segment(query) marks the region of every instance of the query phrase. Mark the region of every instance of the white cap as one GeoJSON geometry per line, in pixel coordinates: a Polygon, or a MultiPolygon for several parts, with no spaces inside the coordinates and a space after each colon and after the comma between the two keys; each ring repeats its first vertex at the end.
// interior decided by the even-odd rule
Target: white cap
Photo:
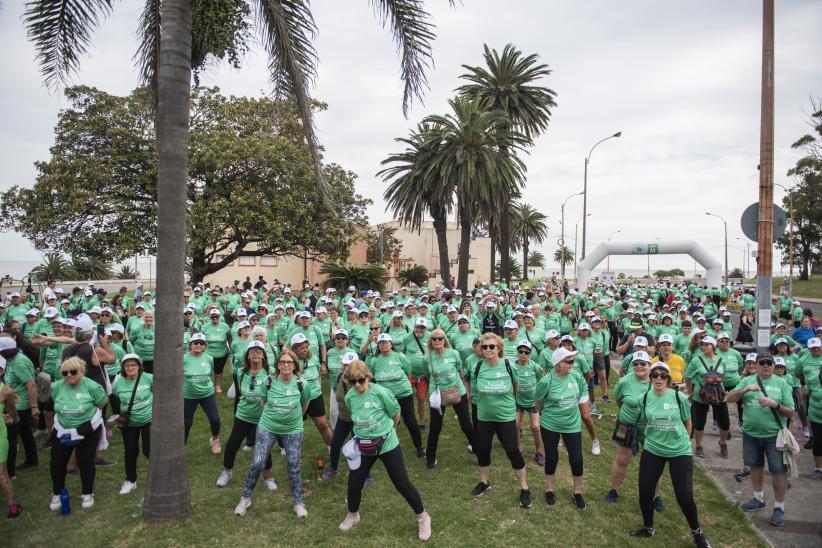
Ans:
{"type": "Polygon", "coordinates": [[[454,313],[458,312],[457,308],[453,306],[449,306],[446,313],[450,313],[454,312],[454,313]]]}
{"type": "Polygon", "coordinates": [[[578,352],[574,350],[574,351],[563,348],[559,348],[553,352],[552,359],[553,366],[555,366],[562,361],[571,356],[575,356],[578,352]]]}
{"type": "Polygon", "coordinates": [[[357,470],[361,464],[361,454],[356,444],[356,439],[352,438],[342,446],[341,452],[345,456],[350,470],[357,470]]]}
{"type": "Polygon", "coordinates": [[[75,327],[81,331],[86,332],[91,331],[95,328],[93,322],[90,317],[86,314],[79,314],[76,319],[76,323],[75,327]]]}
{"type": "Polygon", "coordinates": [[[39,309],[35,308],[31,308],[26,312],[25,316],[39,316],[40,312],[39,309]]]}
{"type": "Polygon", "coordinates": [[[426,328],[427,330],[428,324],[425,318],[418,318],[415,322],[415,327],[421,326],[426,328]]]}
{"type": "Polygon", "coordinates": [[[467,315],[461,314],[458,317],[457,321],[459,322],[465,320],[463,321],[469,322],[470,320],[467,315]]]}
{"type": "Polygon", "coordinates": [[[311,318],[312,316],[310,312],[306,310],[305,310],[298,313],[297,316],[302,319],[303,318],[311,318]]]}
{"type": "Polygon", "coordinates": [[[347,330],[345,329],[337,329],[334,336],[343,335],[346,337],[349,335],[347,330]]]}
{"type": "Polygon", "coordinates": [[[794,300],[792,303],[792,305],[799,306],[801,305],[800,301],[794,300]]]}
{"type": "Polygon", "coordinates": [[[700,344],[711,344],[715,346],[716,346],[717,342],[715,338],[709,335],[704,337],[703,338],[700,342],[700,344]]]}
{"type": "Polygon", "coordinates": [[[757,360],[757,353],[753,352],[747,354],[745,358],[745,362],[756,362],[757,360]]]}
{"type": "Polygon", "coordinates": [[[219,316],[221,315],[219,310],[216,308],[212,308],[209,313],[209,316],[219,316]]]}
{"type": "Polygon", "coordinates": [[[646,337],[642,336],[637,336],[634,341],[634,346],[648,346],[648,340],[646,337]]]}
{"type": "Polygon", "coordinates": [[[67,299],[62,299],[60,303],[63,304],[71,304],[69,300],[67,299]]]}
{"type": "Polygon", "coordinates": [[[121,334],[125,332],[124,328],[121,324],[115,323],[113,323],[108,326],[108,330],[111,332],[116,332],[121,333],[121,334]]]}
{"type": "Polygon", "coordinates": [[[590,310],[585,312],[585,316],[586,318],[591,317],[595,315],[593,311],[590,310]]]}
{"type": "Polygon", "coordinates": [[[348,364],[352,363],[358,359],[358,356],[356,352],[350,351],[342,355],[341,359],[341,363],[344,365],[348,365],[348,364]]]}
{"type": "Polygon", "coordinates": [[[729,340],[732,338],[731,337],[728,333],[724,332],[722,332],[717,336],[717,340],[727,339],[729,340]]]}
{"type": "Polygon", "coordinates": [[[328,312],[327,308],[323,306],[320,306],[315,309],[316,314],[327,313],[329,313],[328,312]]]}
{"type": "Polygon", "coordinates": [[[237,316],[247,316],[248,314],[247,310],[245,309],[246,308],[240,307],[236,309],[235,314],[237,316]]]}
{"type": "MultiPolygon", "coordinates": [[[[86,289],[84,292],[84,296],[93,296],[93,292],[89,289],[86,289]]],[[[16,294],[12,294],[13,298],[15,295],[16,294]]],[[[16,295],[19,297],[19,294],[16,295]]]]}
{"type": "Polygon", "coordinates": [[[531,342],[526,339],[522,339],[524,340],[520,340],[517,344],[517,350],[521,347],[526,347],[530,349],[532,348],[532,346],[531,342]]]}
{"type": "Polygon", "coordinates": [[[393,342],[393,340],[390,334],[386,333],[382,333],[378,335],[377,340],[379,342],[393,342]]]}
{"type": "Polygon", "coordinates": [[[0,337],[0,351],[12,349],[17,348],[17,343],[13,338],[9,337],[0,337]]]}
{"type": "Polygon", "coordinates": [[[600,322],[603,320],[598,316],[593,316],[590,321],[593,323],[594,322],[600,322]]]}
{"type": "Polygon", "coordinates": [[[663,369],[670,375],[670,367],[666,364],[660,361],[657,362],[652,364],[651,365],[651,371],[658,368],[662,368],[663,369]]]}
{"type": "Polygon", "coordinates": [[[237,324],[238,328],[238,332],[240,329],[252,327],[251,326],[249,322],[244,320],[245,321],[242,321],[237,324]]]}
{"type": "Polygon", "coordinates": [[[283,289],[283,293],[291,293],[292,291],[290,287],[286,287],[283,289]]]}
{"type": "Polygon", "coordinates": [[[567,335],[563,335],[560,340],[561,342],[568,341],[569,341],[575,344],[574,340],[571,336],[566,334],[567,335]]]}
{"type": "Polygon", "coordinates": [[[389,300],[385,302],[384,305],[386,308],[393,308],[395,307],[395,303],[391,300],[389,300]]]}
{"type": "Polygon", "coordinates": [[[145,310],[145,305],[143,303],[139,303],[139,302],[135,304],[135,309],[139,308],[145,310]]]}
{"type": "Polygon", "coordinates": [[[774,365],[776,366],[780,365],[784,367],[786,366],[786,363],[784,357],[780,356],[774,356],[774,365]]]}
{"type": "Polygon", "coordinates": [[[392,317],[397,318],[402,318],[404,315],[403,311],[399,310],[395,310],[392,314],[392,317]]]}
{"type": "Polygon", "coordinates": [[[553,329],[550,330],[545,333],[545,339],[547,340],[553,338],[557,338],[561,335],[560,334],[559,332],[553,329]]]}
{"type": "Polygon", "coordinates": [[[356,291],[356,287],[352,285],[353,286],[349,286],[348,289],[349,293],[351,291],[356,291]]]}
{"type": "Polygon", "coordinates": [[[505,321],[503,325],[503,329],[507,329],[511,330],[518,329],[518,324],[513,320],[509,320],[511,319],[505,321]]]}
{"type": "Polygon", "coordinates": [[[590,332],[590,326],[588,323],[584,322],[578,326],[578,330],[580,331],[585,330],[589,330],[590,332]]]}
{"type": "Polygon", "coordinates": [[[290,341],[290,345],[292,346],[304,343],[308,341],[307,337],[302,333],[296,333],[291,337],[290,341]]]}
{"type": "Polygon", "coordinates": [[[129,353],[129,354],[124,355],[120,362],[121,364],[129,360],[133,360],[137,361],[142,367],[143,362],[139,355],[133,353],[129,353]]]}
{"type": "Polygon", "coordinates": [[[246,349],[246,355],[251,349],[256,348],[265,351],[265,345],[260,341],[256,340],[252,340],[246,349]]]}
{"type": "Polygon", "coordinates": [[[807,345],[808,348],[817,348],[822,347],[822,339],[821,339],[817,337],[813,337],[808,340],[807,345]]]}
{"type": "Polygon", "coordinates": [[[190,337],[190,342],[199,341],[207,342],[206,339],[205,335],[202,333],[195,333],[190,337]]]}
{"type": "Polygon", "coordinates": [[[642,361],[650,363],[651,359],[648,353],[644,351],[638,351],[633,353],[631,360],[632,365],[636,361],[642,361]]]}
{"type": "Polygon", "coordinates": [[[668,333],[664,333],[659,335],[658,340],[657,338],[658,343],[673,343],[674,339],[672,335],[668,333]]]}
{"type": "Polygon", "coordinates": [[[494,301],[490,301],[485,304],[486,308],[492,309],[496,308],[496,304],[494,301]]]}

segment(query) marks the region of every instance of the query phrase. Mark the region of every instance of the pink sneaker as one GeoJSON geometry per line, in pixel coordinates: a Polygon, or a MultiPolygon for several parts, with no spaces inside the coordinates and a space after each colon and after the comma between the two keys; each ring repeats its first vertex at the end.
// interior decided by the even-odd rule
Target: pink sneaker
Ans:
{"type": "Polygon", "coordinates": [[[423,541],[427,541],[431,536],[432,532],[431,525],[431,520],[430,516],[427,512],[423,512],[417,516],[418,528],[418,536],[419,540],[423,541]]]}
{"type": "Polygon", "coordinates": [[[360,522],[360,513],[351,513],[349,512],[339,526],[339,529],[343,531],[349,531],[354,526],[360,522]]]}

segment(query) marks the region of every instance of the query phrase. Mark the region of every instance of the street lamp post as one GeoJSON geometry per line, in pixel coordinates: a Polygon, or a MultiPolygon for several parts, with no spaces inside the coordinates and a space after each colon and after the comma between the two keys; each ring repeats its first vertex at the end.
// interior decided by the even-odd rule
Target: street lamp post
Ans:
{"type": "Polygon", "coordinates": [[[591,154],[596,147],[603,142],[612,138],[616,138],[621,136],[621,131],[619,131],[614,134],[599,141],[592,147],[585,159],[584,170],[583,204],[583,223],[582,246],[582,258],[585,259],[586,249],[586,233],[587,224],[586,220],[587,216],[587,170],[591,154]]]}
{"type": "Polygon", "coordinates": [[[578,192],[567,197],[563,202],[561,208],[561,228],[560,249],[563,256],[560,261],[561,272],[560,273],[561,278],[564,279],[565,275],[565,268],[564,255],[565,242],[564,241],[564,208],[568,200],[573,197],[578,196],[583,194],[583,192],[578,192]]]}
{"type": "Polygon", "coordinates": [[[710,212],[706,212],[706,215],[716,217],[723,221],[724,227],[724,248],[725,270],[725,285],[728,286],[728,246],[727,227],[727,223],[725,219],[721,216],[710,212]]]}
{"type": "MultiPolygon", "coordinates": [[[[621,230],[618,230],[609,235],[607,241],[610,241],[613,236],[619,233],[621,233],[621,230]]],[[[610,270],[610,254],[609,252],[607,259],[607,264],[606,268],[609,272],[610,270]]]]}
{"type": "Polygon", "coordinates": [[[577,248],[579,222],[582,221],[584,226],[586,217],[592,214],[587,214],[577,221],[575,225],[574,250],[574,279],[576,284],[577,274],[577,263],[578,265],[577,248]]]}
{"type": "Polygon", "coordinates": [[[750,273],[749,275],[750,267],[750,256],[751,258],[750,249],[750,244],[747,240],[740,237],[735,238],[741,241],[746,245],[746,251],[745,260],[742,265],[745,270],[745,277],[749,279],[750,273]]]}
{"type": "Polygon", "coordinates": [[[783,185],[778,183],[773,183],[787,192],[789,201],[789,220],[790,224],[789,241],[789,293],[793,296],[793,276],[794,254],[794,224],[793,201],[793,194],[792,190],[787,188],[783,185]]]}

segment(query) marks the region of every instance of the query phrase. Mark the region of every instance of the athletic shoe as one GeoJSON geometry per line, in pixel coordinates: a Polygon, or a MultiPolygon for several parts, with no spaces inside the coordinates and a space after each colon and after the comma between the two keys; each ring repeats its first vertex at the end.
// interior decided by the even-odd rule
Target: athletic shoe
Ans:
{"type": "Polygon", "coordinates": [[[366,478],[364,482],[364,487],[367,487],[373,484],[375,482],[374,481],[373,477],[369,474],[366,478]]]}
{"type": "Polygon", "coordinates": [[[712,424],[712,431],[714,431],[714,432],[718,430],[718,426],[716,421],[714,420],[712,424]]]}
{"type": "Polygon", "coordinates": [[[658,496],[654,498],[653,502],[654,510],[658,513],[663,513],[665,509],[664,504],[661,498],[661,497],[658,496]]]}
{"type": "Polygon", "coordinates": [[[821,469],[816,468],[809,476],[811,480],[818,480],[816,481],[822,480],[822,469],[821,469]]]}
{"type": "MultiPolygon", "coordinates": [[[[95,461],[95,465],[98,466],[111,466],[116,464],[116,461],[109,460],[101,457],[95,461]]],[[[79,474],[79,469],[78,471],[78,476],[79,474]]]]}
{"type": "Polygon", "coordinates": [[[545,464],[545,457],[543,453],[539,451],[538,451],[536,452],[535,453],[535,462],[540,466],[544,466],[545,464]]]}
{"type": "Polygon", "coordinates": [[[592,440],[591,453],[596,456],[600,455],[601,453],[601,448],[600,443],[598,439],[594,439],[596,440],[592,440]]]}
{"type": "Polygon", "coordinates": [[[742,504],[740,507],[743,511],[750,512],[763,508],[766,506],[765,502],[759,500],[755,498],[751,498],[748,502],[742,504]]]}
{"type": "Polygon", "coordinates": [[[734,476],[737,482],[743,482],[743,481],[751,476],[751,469],[748,467],[743,467],[743,468],[740,472],[735,474],[734,476]]]}
{"type": "Polygon", "coordinates": [[[724,444],[720,443],[720,454],[722,458],[728,458],[728,449],[727,444],[724,444]]]}
{"type": "Polygon", "coordinates": [[[544,493],[544,497],[547,504],[553,506],[555,503],[555,495],[553,491],[548,491],[544,493]]]}
{"type": "Polygon", "coordinates": [[[83,509],[87,509],[91,508],[94,504],[94,494],[83,494],[81,498],[81,506],[83,509]]]}
{"type": "Polygon", "coordinates": [[[251,498],[241,497],[241,498],[234,511],[235,515],[240,516],[244,516],[248,507],[251,505],[251,498]]]}
{"type": "Polygon", "coordinates": [[[418,458],[425,458],[426,456],[426,449],[423,447],[418,447],[416,450],[416,454],[418,458]]]}
{"type": "Polygon", "coordinates": [[[242,450],[242,451],[247,452],[252,451],[254,448],[254,446],[243,445],[242,450]]]}
{"type": "Polygon", "coordinates": [[[486,493],[490,488],[490,484],[483,482],[479,482],[472,491],[472,495],[476,496],[480,496],[486,493]]]}
{"type": "Polygon", "coordinates": [[[573,496],[573,500],[575,504],[578,509],[583,510],[587,508],[587,506],[581,493],[575,493],[573,496]]]}
{"type": "Polygon", "coordinates": [[[434,461],[430,461],[426,463],[426,468],[430,470],[434,469],[436,466],[438,461],[435,459],[434,461]]]}
{"type": "Polygon", "coordinates": [[[468,452],[472,454],[474,454],[474,452],[473,448],[471,444],[468,444],[467,447],[468,452]]]}
{"type": "Polygon", "coordinates": [[[419,540],[423,541],[427,541],[431,536],[432,532],[431,527],[431,516],[426,512],[424,512],[417,517],[418,527],[418,536],[419,540]]]}
{"type": "Polygon", "coordinates": [[[802,433],[805,438],[811,438],[810,432],[807,426],[802,428],[802,433]]]}
{"type": "Polygon", "coordinates": [[[211,450],[211,452],[215,455],[219,455],[221,452],[221,446],[220,442],[219,437],[211,437],[209,443],[211,450]]]}
{"type": "Polygon", "coordinates": [[[51,438],[50,438],[41,446],[41,450],[47,450],[51,448],[52,444],[51,438]]]}
{"type": "Polygon", "coordinates": [[[319,481],[323,481],[331,479],[337,475],[338,471],[332,468],[329,467],[324,470],[322,475],[320,476],[319,481]]]}
{"type": "Polygon", "coordinates": [[[308,516],[308,514],[307,510],[304,505],[305,504],[299,503],[301,504],[295,504],[294,507],[294,511],[297,517],[300,518],[304,518],[308,516]]]}
{"type": "Polygon", "coordinates": [[[343,531],[349,531],[354,526],[360,522],[360,516],[359,512],[355,513],[351,513],[349,512],[339,526],[339,529],[343,531]]]}
{"type": "Polygon", "coordinates": [[[117,419],[120,416],[117,414],[113,414],[108,418],[106,422],[109,424],[111,424],[115,423],[117,419]]]}
{"type": "Polygon", "coordinates": [[[224,470],[220,474],[216,482],[216,486],[221,488],[226,486],[231,478],[232,478],[233,474],[232,470],[224,470]]]}
{"type": "Polygon", "coordinates": [[[22,513],[22,506],[18,503],[14,503],[10,505],[9,504],[7,516],[10,519],[17,519],[22,513]]]}
{"type": "Polygon", "coordinates": [[[125,480],[122,485],[119,494],[124,495],[128,494],[135,490],[137,486],[136,482],[132,482],[125,480]]]}
{"type": "Polygon", "coordinates": [[[276,491],[278,487],[274,479],[272,478],[268,478],[264,480],[265,485],[268,491],[276,491]]]}
{"type": "Polygon", "coordinates": [[[619,496],[618,492],[614,489],[610,489],[608,493],[605,498],[606,503],[611,503],[611,504],[616,502],[619,496]]]}
{"type": "Polygon", "coordinates": [[[113,439],[113,432],[110,430],[106,429],[106,439],[109,440],[113,439]]]}
{"type": "Polygon", "coordinates": [[[774,526],[779,527],[783,526],[785,521],[784,510],[780,508],[774,508],[772,515],[769,521],[770,524],[774,526]]]}
{"type": "Polygon", "coordinates": [[[526,489],[520,490],[520,506],[524,508],[530,508],[532,505],[532,500],[530,490],[526,489]]]}
{"type": "Polygon", "coordinates": [[[280,454],[284,456],[286,455],[286,453],[285,449],[281,447],[280,450],[280,454]]]}
{"type": "Polygon", "coordinates": [[[611,403],[611,402],[610,398],[606,395],[604,395],[603,397],[602,395],[601,402],[604,403],[611,403]]]}
{"type": "Polygon", "coordinates": [[[629,534],[633,537],[642,538],[649,538],[654,536],[655,530],[652,528],[642,527],[644,528],[632,532],[629,534]]]}
{"type": "Polygon", "coordinates": [[[711,546],[705,537],[701,529],[695,530],[697,531],[692,531],[692,535],[697,548],[711,548],[711,546]]]}
{"type": "Polygon", "coordinates": [[[593,415],[593,414],[597,414],[597,410],[595,402],[591,402],[589,413],[593,415]]]}
{"type": "Polygon", "coordinates": [[[704,458],[704,451],[702,446],[696,446],[695,451],[695,456],[697,457],[704,458]]]}
{"type": "Polygon", "coordinates": [[[61,502],[60,497],[59,495],[52,495],[51,500],[49,505],[50,511],[55,512],[60,510],[62,506],[61,502]]]}

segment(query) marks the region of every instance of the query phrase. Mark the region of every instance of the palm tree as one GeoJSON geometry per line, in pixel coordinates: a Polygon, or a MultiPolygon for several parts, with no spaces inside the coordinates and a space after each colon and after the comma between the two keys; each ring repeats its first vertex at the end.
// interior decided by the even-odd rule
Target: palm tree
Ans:
{"type": "MultiPolygon", "coordinates": [[[[152,519],[183,517],[190,513],[190,499],[182,432],[182,351],[180,343],[183,335],[179,314],[183,301],[184,263],[186,239],[186,182],[188,158],[189,115],[192,68],[192,41],[202,46],[208,42],[208,36],[193,36],[191,0],[147,0],[140,22],[141,40],[137,56],[142,79],[156,91],[156,129],[158,144],[158,265],[157,291],[154,413],[152,422],[153,454],[150,465],[143,515],[152,519]]],[[[268,54],[270,75],[278,93],[293,98],[301,115],[307,143],[313,158],[317,185],[323,196],[328,196],[321,172],[321,157],[314,129],[309,90],[315,77],[318,59],[312,43],[317,30],[308,2],[294,0],[254,0],[261,42],[268,54]]],[[[37,58],[47,85],[54,86],[65,81],[79,67],[80,59],[88,50],[93,32],[101,19],[111,12],[113,0],[32,0],[26,4],[24,24],[37,49],[37,58]]],[[[401,77],[404,83],[403,112],[407,113],[414,98],[420,98],[427,85],[425,73],[431,62],[431,43],[435,38],[432,23],[420,0],[373,0],[373,5],[382,25],[390,28],[401,57],[401,77]]],[[[219,21],[205,26],[204,34],[220,27],[219,21]]],[[[247,8],[246,2],[237,2],[234,10],[247,8]]],[[[207,9],[211,2],[197,2],[200,9],[207,9]]]]}
{"type": "MultiPolygon", "coordinates": [[[[509,271],[511,274],[512,279],[523,279],[523,272],[518,261],[515,258],[511,257],[507,266],[509,271]]],[[[503,268],[503,264],[500,260],[496,265],[496,269],[498,273],[502,272],[503,268]]]]}
{"type": "Polygon", "coordinates": [[[117,279],[126,280],[131,280],[135,279],[139,277],[139,273],[129,266],[124,264],[117,273],[116,276],[117,279]]]}
{"type": "Polygon", "coordinates": [[[71,255],[71,271],[76,275],[79,280],[103,280],[112,278],[112,271],[111,264],[97,257],[90,256],[84,257],[83,256],[71,255]]]}
{"type": "Polygon", "coordinates": [[[378,174],[385,182],[392,181],[384,193],[388,206],[397,218],[412,230],[420,231],[426,213],[431,215],[438,244],[441,282],[449,288],[451,279],[447,235],[447,218],[453,208],[453,187],[448,186],[439,174],[436,162],[441,147],[442,137],[441,129],[429,123],[420,123],[408,138],[398,138],[394,140],[407,145],[403,152],[390,155],[380,163],[385,166],[378,174]]]}
{"type": "Polygon", "coordinates": [[[47,253],[43,259],[43,263],[32,269],[29,275],[38,281],[59,280],[71,280],[76,278],[77,274],[72,267],[72,264],[59,253],[47,253]]]}
{"type": "Polygon", "coordinates": [[[355,286],[359,290],[369,289],[378,291],[382,291],[388,278],[386,269],[381,265],[372,264],[358,265],[349,265],[343,262],[329,261],[322,265],[319,273],[328,277],[323,283],[324,288],[333,287],[341,287],[346,288],[350,286],[355,286]]]}
{"type": "Polygon", "coordinates": [[[418,286],[422,286],[427,284],[429,277],[428,271],[424,266],[416,265],[399,271],[398,281],[405,286],[412,284],[416,284],[418,286]]]}
{"type": "Polygon", "coordinates": [[[543,254],[538,250],[534,250],[528,255],[528,259],[527,263],[530,267],[539,268],[545,268],[545,258],[543,254]]]}
{"type": "Polygon", "coordinates": [[[529,245],[531,241],[540,244],[548,237],[548,228],[546,223],[547,217],[530,204],[516,202],[512,208],[512,216],[513,232],[516,240],[523,250],[523,266],[522,271],[524,280],[528,280],[529,250],[529,245]]]}
{"type": "Polygon", "coordinates": [[[574,253],[571,249],[566,246],[561,246],[555,250],[553,257],[554,261],[561,266],[566,265],[573,263],[574,259],[574,253]]]}
{"type": "MultiPolygon", "coordinates": [[[[511,44],[507,44],[501,55],[484,44],[484,57],[487,68],[462,65],[468,72],[460,77],[471,82],[456,89],[460,94],[472,98],[480,98],[489,109],[500,110],[506,113],[512,127],[523,134],[530,143],[547,128],[552,108],[556,106],[555,98],[556,94],[553,90],[534,84],[538,80],[551,74],[546,64],[537,64],[538,56],[534,54],[525,56],[511,44]]],[[[499,246],[502,265],[507,266],[511,245],[511,220],[509,207],[502,207],[500,212],[499,227],[499,246]]],[[[519,184],[505,196],[501,204],[507,204],[518,195],[519,184]]],[[[509,282],[510,273],[504,270],[501,277],[509,282]]],[[[503,152],[511,146],[503,143],[503,152]]],[[[509,129],[503,125],[502,130],[509,129]]]]}
{"type": "Polygon", "coordinates": [[[481,100],[458,97],[448,101],[454,113],[443,116],[431,116],[426,119],[442,130],[442,139],[436,163],[439,174],[447,186],[456,189],[460,224],[459,267],[457,286],[463,291],[467,290],[467,283],[470,241],[473,224],[485,212],[506,203],[504,199],[520,186],[524,176],[525,166],[515,153],[526,143],[524,135],[513,129],[504,129],[500,126],[509,126],[507,117],[503,112],[486,109],[481,100]],[[503,151],[501,147],[503,143],[511,149],[503,151]]]}

